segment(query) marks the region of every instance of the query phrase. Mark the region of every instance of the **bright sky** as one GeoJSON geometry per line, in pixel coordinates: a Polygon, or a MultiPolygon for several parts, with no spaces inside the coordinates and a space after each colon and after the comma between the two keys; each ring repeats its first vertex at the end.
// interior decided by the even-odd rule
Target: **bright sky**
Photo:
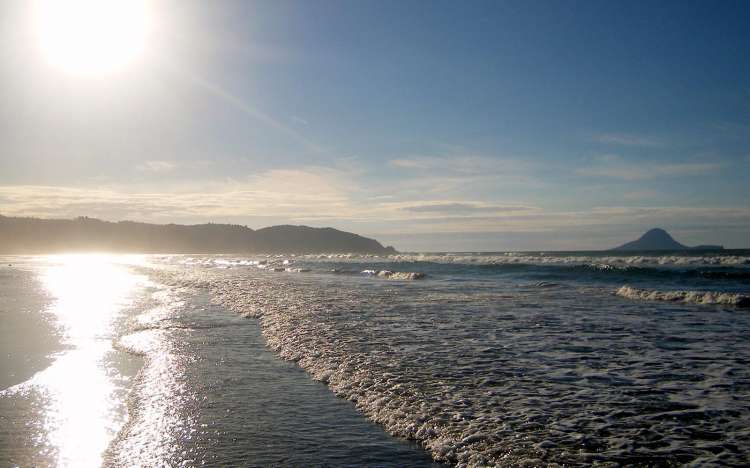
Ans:
{"type": "Polygon", "coordinates": [[[0,4],[0,214],[11,216],[70,217],[84,215],[105,219],[187,223],[232,222],[255,228],[283,223],[330,226],[371,236],[402,250],[495,250],[608,248],[632,239],[650,227],[665,227],[683,244],[720,243],[730,247],[750,247],[750,2],[694,2],[380,1],[193,1],[127,2],[143,10],[94,8],[96,2],[77,0],[66,11],[44,2],[9,0],[0,4]]]}

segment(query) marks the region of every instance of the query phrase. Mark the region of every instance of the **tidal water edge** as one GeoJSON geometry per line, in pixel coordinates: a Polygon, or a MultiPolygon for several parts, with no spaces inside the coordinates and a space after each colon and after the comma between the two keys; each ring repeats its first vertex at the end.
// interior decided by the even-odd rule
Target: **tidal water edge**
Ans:
{"type": "Polygon", "coordinates": [[[459,465],[577,464],[644,465],[700,464],[742,466],[750,462],[750,314],[745,301],[750,290],[750,256],[744,251],[719,255],[491,254],[405,255],[382,258],[349,256],[261,256],[35,257],[4,259],[0,279],[2,293],[4,378],[0,401],[0,463],[14,465],[110,466],[199,464],[424,466],[440,462],[459,465]]]}

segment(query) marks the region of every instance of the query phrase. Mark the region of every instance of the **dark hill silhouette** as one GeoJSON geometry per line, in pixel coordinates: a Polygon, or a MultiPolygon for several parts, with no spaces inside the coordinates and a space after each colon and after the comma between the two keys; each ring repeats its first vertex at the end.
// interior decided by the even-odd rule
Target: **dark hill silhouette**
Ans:
{"type": "Polygon", "coordinates": [[[293,252],[300,246],[304,246],[314,252],[340,252],[342,245],[356,246],[357,250],[345,250],[349,252],[362,252],[383,253],[383,246],[374,240],[365,238],[356,234],[337,230],[332,228],[315,228],[304,226],[282,225],[257,229],[254,234],[255,248],[261,251],[278,251],[293,252]]]}
{"type": "Polygon", "coordinates": [[[677,242],[666,230],[659,228],[655,228],[648,231],[637,240],[629,242],[619,247],[612,249],[618,251],[638,251],[661,250],[719,250],[724,248],[721,246],[704,245],[695,247],[689,247],[677,242]]]}
{"type": "Polygon", "coordinates": [[[387,254],[397,252],[391,247],[385,248],[375,240],[330,228],[315,228],[304,226],[277,226],[260,229],[256,231],[245,226],[222,224],[180,225],[173,224],[163,225],[127,221],[109,222],[87,217],[80,217],[72,220],[25,218],[0,216],[0,254],[25,254],[86,251],[97,251],[143,253],[354,253],[387,254]]]}

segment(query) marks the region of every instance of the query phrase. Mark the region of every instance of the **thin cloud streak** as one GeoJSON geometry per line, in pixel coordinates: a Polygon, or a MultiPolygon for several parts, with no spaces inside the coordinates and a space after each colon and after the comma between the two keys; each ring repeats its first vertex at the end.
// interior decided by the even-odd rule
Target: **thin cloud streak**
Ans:
{"type": "Polygon", "coordinates": [[[191,81],[221,100],[257,120],[280,132],[296,141],[309,151],[316,153],[326,153],[325,149],[295,130],[285,125],[278,120],[249,105],[243,100],[219,86],[208,81],[194,74],[189,74],[191,81]]]}
{"type": "Polygon", "coordinates": [[[717,172],[726,166],[723,162],[709,162],[673,163],[656,164],[650,163],[627,162],[618,157],[607,154],[608,158],[589,166],[576,169],[574,174],[590,177],[604,177],[630,181],[639,180],[646,180],[667,177],[676,177],[697,176],[717,172]]]}
{"type": "Polygon", "coordinates": [[[447,216],[464,215],[475,213],[506,213],[538,210],[537,208],[525,206],[490,205],[486,204],[461,202],[439,202],[433,203],[405,206],[400,209],[416,213],[439,213],[447,216]]]}
{"type": "Polygon", "coordinates": [[[594,136],[594,141],[601,143],[607,144],[627,146],[655,147],[664,146],[662,141],[648,137],[629,134],[613,133],[605,133],[594,136]]]}
{"type": "Polygon", "coordinates": [[[173,171],[178,168],[178,164],[168,161],[155,160],[151,161],[147,161],[143,163],[136,166],[137,171],[146,172],[160,173],[173,171]]]}
{"type": "Polygon", "coordinates": [[[533,164],[524,159],[503,157],[495,158],[471,155],[463,155],[450,157],[421,156],[393,159],[388,162],[389,166],[406,170],[416,170],[437,172],[444,175],[451,174],[471,175],[482,174],[488,174],[527,175],[533,168],[533,164]]]}

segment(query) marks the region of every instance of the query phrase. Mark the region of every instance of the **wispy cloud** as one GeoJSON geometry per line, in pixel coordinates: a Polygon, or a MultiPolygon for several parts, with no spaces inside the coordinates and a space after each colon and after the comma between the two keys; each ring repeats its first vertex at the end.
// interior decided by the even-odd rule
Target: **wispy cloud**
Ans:
{"type": "Polygon", "coordinates": [[[750,131],[750,124],[740,122],[726,121],[717,121],[709,124],[709,128],[713,130],[718,130],[718,131],[731,136],[746,136],[750,131]]]}
{"type": "Polygon", "coordinates": [[[388,235],[406,232],[417,234],[444,233],[514,232],[543,232],[554,233],[562,230],[603,229],[615,232],[635,226],[651,227],[656,226],[679,226],[687,224],[718,227],[736,226],[750,230],[750,209],[738,207],[677,207],[673,206],[651,207],[618,207],[596,207],[587,210],[569,211],[551,211],[543,210],[495,215],[479,215],[460,217],[432,216],[411,218],[407,224],[400,222],[391,222],[388,228],[382,229],[382,233],[388,235]]]}
{"type": "Polygon", "coordinates": [[[308,120],[302,118],[294,115],[292,117],[291,115],[291,120],[296,123],[299,124],[307,126],[309,124],[308,120]]]}
{"type": "Polygon", "coordinates": [[[111,219],[132,219],[156,222],[173,219],[209,220],[218,218],[266,216],[271,215],[288,219],[309,216],[347,217],[352,214],[347,177],[333,170],[321,168],[305,168],[290,170],[271,170],[240,180],[219,180],[184,183],[177,182],[138,186],[109,185],[89,188],[27,185],[0,186],[0,212],[9,215],[51,217],[65,217],[88,215],[111,219]]]}
{"type": "Polygon", "coordinates": [[[631,146],[654,147],[663,146],[663,142],[655,138],[637,135],[620,133],[603,133],[594,136],[594,141],[601,143],[615,145],[631,146]]]}
{"type": "Polygon", "coordinates": [[[638,226],[674,226],[687,225],[750,229],[750,207],[722,207],[668,206],[634,207],[613,206],[569,211],[558,211],[522,204],[508,204],[455,200],[408,201],[364,196],[351,186],[346,174],[323,168],[270,171],[242,181],[231,180],[207,182],[200,185],[136,187],[115,186],[92,188],[41,186],[0,186],[0,213],[11,216],[34,216],[56,218],[86,215],[112,220],[126,219],[155,222],[199,222],[229,220],[258,227],[272,223],[286,222],[337,227],[371,235],[458,233],[539,232],[555,233],[563,230],[604,229],[615,231],[638,226]]]}
{"type": "Polygon", "coordinates": [[[156,173],[169,172],[174,170],[179,166],[173,162],[157,160],[147,161],[143,163],[136,166],[136,170],[144,172],[151,172],[156,173]]]}
{"type": "MultiPolygon", "coordinates": [[[[85,215],[112,220],[127,219],[154,222],[182,222],[231,221],[258,227],[269,224],[286,223],[336,227],[370,235],[406,233],[416,234],[518,232],[553,232],[605,226],[611,231],[629,226],[677,224],[687,219],[696,225],[717,226],[750,226],[750,208],[680,207],[578,207],[574,209],[552,208],[535,202],[534,193],[522,190],[534,181],[535,165],[522,160],[461,156],[456,157],[412,157],[390,161],[390,166],[401,168],[394,177],[376,179],[354,158],[332,167],[312,166],[281,168],[227,178],[212,176],[200,179],[161,176],[176,163],[159,159],[143,163],[140,170],[154,172],[159,177],[141,177],[137,183],[124,184],[101,180],[88,186],[14,185],[0,186],[0,213],[13,216],[66,217],[85,215]]],[[[609,154],[592,159],[590,166],[577,170],[580,175],[616,177],[627,180],[700,174],[723,167],[721,163],[696,162],[631,165],[617,155],[609,154]]],[[[630,203],[640,200],[656,203],[659,194],[637,187],[628,187],[623,199],[630,203]]],[[[190,161],[180,161],[179,170],[190,166],[190,161]]]]}
{"type": "Polygon", "coordinates": [[[575,174],[591,177],[602,177],[626,180],[644,180],[668,177],[679,177],[703,175],[715,172],[721,169],[726,165],[722,162],[692,162],[670,163],[648,163],[628,161],[615,155],[606,155],[595,157],[590,165],[576,169],[575,174]]]}
{"type": "Polygon", "coordinates": [[[524,206],[497,205],[478,203],[455,202],[436,202],[432,203],[425,203],[421,204],[404,206],[399,209],[416,213],[442,214],[451,216],[458,215],[470,215],[478,213],[493,213],[498,214],[503,213],[526,212],[538,209],[534,207],[524,206]]]}
{"type": "Polygon", "coordinates": [[[593,157],[592,159],[594,162],[606,164],[615,163],[619,163],[623,162],[623,158],[616,154],[604,154],[602,155],[598,155],[593,157]]]}
{"type": "Polygon", "coordinates": [[[623,194],[623,198],[627,200],[634,201],[650,199],[654,199],[658,196],[658,192],[651,190],[640,190],[638,191],[633,191],[623,194]]]}
{"type": "Polygon", "coordinates": [[[391,167],[409,170],[431,171],[446,175],[451,174],[460,174],[464,175],[471,174],[527,174],[532,167],[532,163],[527,160],[519,158],[500,157],[496,158],[472,155],[448,156],[416,156],[407,158],[393,159],[388,162],[391,167]]]}
{"type": "Polygon", "coordinates": [[[325,149],[306,136],[285,124],[279,120],[255,107],[251,106],[247,101],[231,93],[220,86],[194,74],[185,74],[191,78],[194,83],[210,93],[222,101],[232,106],[236,109],[277,131],[289,138],[299,143],[307,150],[314,153],[326,153],[325,149]]]}
{"type": "Polygon", "coordinates": [[[491,202],[486,196],[493,197],[497,191],[527,191],[533,188],[542,188],[546,183],[536,175],[537,167],[536,163],[527,159],[511,157],[490,157],[470,155],[459,155],[455,156],[415,156],[391,160],[387,163],[391,168],[400,169],[392,172],[392,186],[403,198],[430,199],[481,199],[491,202]]]}

